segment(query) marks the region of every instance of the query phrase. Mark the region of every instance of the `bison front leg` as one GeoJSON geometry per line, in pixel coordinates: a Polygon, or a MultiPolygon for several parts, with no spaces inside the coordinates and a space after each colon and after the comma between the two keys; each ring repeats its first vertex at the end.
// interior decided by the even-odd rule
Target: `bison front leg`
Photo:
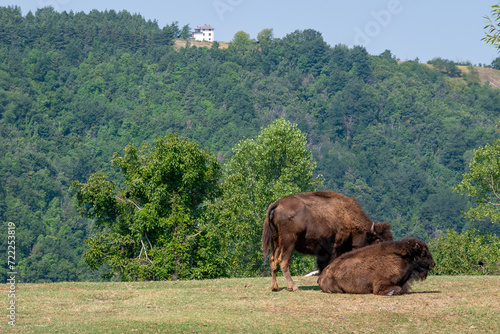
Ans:
{"type": "Polygon", "coordinates": [[[387,286],[383,287],[376,287],[374,290],[374,294],[381,295],[386,295],[390,296],[395,295],[401,295],[405,293],[404,289],[399,286],[387,286]]]}
{"type": "Polygon", "coordinates": [[[334,243],[331,239],[333,238],[328,238],[328,239],[321,243],[319,247],[315,250],[314,254],[316,255],[316,260],[318,269],[320,273],[322,272],[335,257],[336,256],[332,256],[334,252],[334,243]]]}

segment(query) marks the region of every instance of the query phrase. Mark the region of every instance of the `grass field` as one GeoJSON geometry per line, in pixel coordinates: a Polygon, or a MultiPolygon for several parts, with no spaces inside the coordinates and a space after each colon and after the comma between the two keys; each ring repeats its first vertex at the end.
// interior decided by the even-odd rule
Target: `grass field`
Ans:
{"type": "MultiPolygon", "coordinates": [[[[429,276],[426,281],[414,283],[412,294],[394,297],[369,295],[327,294],[321,292],[316,283],[316,277],[298,277],[294,278],[301,291],[291,292],[285,290],[270,292],[271,278],[254,278],[167,282],[21,284],[16,285],[16,327],[8,326],[8,285],[0,284],[0,292],[3,296],[4,306],[0,307],[4,313],[0,327],[1,333],[274,333],[500,333],[500,276],[429,276]]],[[[284,279],[280,276],[279,283],[284,287],[284,279]]]]}

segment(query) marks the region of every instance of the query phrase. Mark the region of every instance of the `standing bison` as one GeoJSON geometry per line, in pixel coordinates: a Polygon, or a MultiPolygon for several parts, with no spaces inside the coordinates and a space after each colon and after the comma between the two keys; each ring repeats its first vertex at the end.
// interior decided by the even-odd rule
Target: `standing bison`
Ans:
{"type": "Polygon", "coordinates": [[[266,218],[263,225],[262,248],[265,258],[271,245],[270,262],[272,277],[272,291],[279,291],[276,276],[278,262],[287,281],[287,290],[298,290],[290,275],[289,264],[293,250],[306,254],[315,255],[320,272],[336,257],[346,252],[378,242],[392,239],[389,223],[379,223],[375,224],[369,219],[356,200],[331,191],[319,191],[315,192],[303,193],[284,197],[275,202],[268,207],[266,218]]]}
{"type": "Polygon", "coordinates": [[[379,295],[400,295],[408,292],[412,281],[417,280],[423,280],[427,277],[427,273],[434,268],[435,263],[425,242],[414,238],[397,241],[390,241],[370,246],[344,254],[336,259],[324,269],[318,279],[319,286],[323,292],[334,293],[353,293],[364,294],[371,293],[379,295]]]}

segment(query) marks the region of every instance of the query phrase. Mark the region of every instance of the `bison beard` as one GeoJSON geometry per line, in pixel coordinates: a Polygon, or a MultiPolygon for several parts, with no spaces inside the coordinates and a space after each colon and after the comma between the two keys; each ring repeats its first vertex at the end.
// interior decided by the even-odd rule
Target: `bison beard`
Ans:
{"type": "Polygon", "coordinates": [[[276,276],[277,269],[279,264],[287,281],[287,290],[299,290],[290,276],[289,265],[293,250],[306,254],[315,255],[317,259],[318,269],[323,270],[335,257],[352,250],[385,240],[392,240],[389,223],[380,223],[374,224],[366,215],[355,199],[330,191],[317,191],[319,192],[302,193],[284,197],[269,206],[263,227],[262,248],[265,258],[271,245],[270,260],[272,279],[272,291],[279,291],[276,276]]]}
{"type": "Polygon", "coordinates": [[[408,292],[412,281],[417,280],[424,280],[427,276],[428,272],[434,268],[435,264],[426,244],[422,241],[414,238],[397,241],[391,241],[369,246],[344,254],[333,261],[321,274],[318,279],[319,286],[323,292],[332,293],[353,293],[364,294],[371,293],[381,295],[400,295],[408,292]]]}

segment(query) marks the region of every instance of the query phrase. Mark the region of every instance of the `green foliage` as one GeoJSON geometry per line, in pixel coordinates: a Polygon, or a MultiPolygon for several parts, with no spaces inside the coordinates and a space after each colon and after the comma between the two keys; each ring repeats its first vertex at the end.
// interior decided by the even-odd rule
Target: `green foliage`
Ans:
{"type": "Polygon", "coordinates": [[[494,59],[491,64],[491,67],[495,69],[500,70],[500,57],[498,57],[494,59]]]}
{"type": "Polygon", "coordinates": [[[436,69],[446,74],[451,77],[460,77],[462,74],[462,72],[453,61],[448,60],[440,58],[435,58],[431,60],[430,60],[426,63],[431,64],[436,68],[436,69]]]}
{"type": "Polygon", "coordinates": [[[267,28],[262,30],[257,34],[257,41],[259,42],[259,46],[263,49],[261,50],[266,50],[269,48],[273,38],[273,29],[267,28]]]}
{"type": "MultiPolygon", "coordinates": [[[[471,226],[487,231],[498,231],[498,224],[468,221],[458,213],[468,209],[466,198],[450,192],[450,188],[461,180],[475,148],[493,143],[498,134],[494,127],[500,111],[500,93],[490,85],[482,85],[475,73],[458,78],[416,61],[400,62],[388,50],[379,56],[370,56],[363,47],[329,46],[318,32],[310,29],[294,31],[282,38],[273,37],[271,29],[264,29],[257,36],[258,43],[242,33],[239,48],[172,48],[174,38],[182,37],[184,28],[176,22],[164,27],[125,11],[57,12],[49,7],[23,16],[20,7],[0,7],[0,220],[16,222],[18,237],[16,252],[24,281],[97,280],[100,272],[90,273],[81,255],[91,248],[82,241],[96,235],[94,221],[105,229],[102,233],[113,233],[107,227],[125,208],[138,210],[133,203],[116,201],[116,196],[125,200],[127,182],[117,165],[112,165],[112,155],[132,142],[134,148],[174,132],[209,150],[221,163],[229,164],[235,155],[237,144],[246,138],[257,138],[260,130],[280,118],[286,119],[304,134],[307,149],[317,163],[317,174],[324,175],[324,188],[355,197],[373,220],[391,222],[396,239],[408,236],[435,237],[450,227],[458,231],[471,226]],[[109,210],[99,209],[103,215],[92,219],[78,216],[72,180],[83,183],[94,178],[100,198],[95,198],[95,204],[107,202],[109,210]]],[[[233,240],[233,229],[218,227],[238,219],[203,202],[197,206],[186,203],[198,203],[199,189],[192,193],[164,198],[164,211],[182,223],[181,235],[196,235],[185,244],[180,236],[177,242],[190,249],[189,263],[178,253],[177,269],[183,274],[188,266],[190,277],[216,277],[233,275],[235,248],[227,247],[225,240],[233,240]]],[[[153,220],[166,225],[169,221],[156,219],[154,201],[133,198],[129,198],[141,208],[134,231],[138,233],[153,220]]],[[[266,194],[260,201],[255,228],[260,228],[265,207],[275,199],[266,194]]],[[[143,245],[139,241],[119,240],[138,257],[143,245]]],[[[146,183],[137,185],[135,196],[146,196],[150,190],[146,183]]],[[[109,271],[96,254],[94,266],[103,272],[109,271]]],[[[155,258],[169,264],[169,256],[155,253],[155,258]]],[[[5,240],[0,242],[0,256],[6,248],[5,240]]],[[[239,263],[238,275],[243,275],[244,263],[239,263]]],[[[84,207],[91,216],[95,208],[89,205],[84,207]]],[[[141,177],[148,171],[130,171],[141,177]]],[[[101,237],[112,241],[116,233],[101,237]]],[[[258,252],[252,256],[264,263],[258,252]]],[[[160,199],[163,188],[154,194],[160,199]]],[[[293,188],[283,186],[283,194],[293,188]]],[[[240,147],[254,149],[255,144],[240,147]]],[[[108,252],[96,248],[97,254],[108,252]]],[[[117,260],[116,266],[126,266],[117,260]]]]}
{"type": "Polygon", "coordinates": [[[498,139],[491,145],[487,144],[482,148],[475,150],[473,158],[470,163],[469,168],[469,172],[465,173],[461,182],[452,189],[457,192],[469,196],[474,205],[468,211],[463,214],[471,220],[487,218],[494,222],[500,222],[500,211],[498,206],[500,205],[500,140],[498,139]]]}
{"type": "Polygon", "coordinates": [[[191,29],[189,25],[184,25],[180,32],[179,36],[184,39],[187,39],[191,37],[191,29]]]}
{"type": "Polygon", "coordinates": [[[90,249],[84,253],[84,259],[93,271],[105,264],[110,266],[109,278],[115,273],[123,280],[173,279],[190,277],[197,245],[196,236],[202,232],[197,221],[204,209],[203,204],[217,195],[217,184],[220,177],[220,165],[211,154],[198,148],[198,145],[184,138],[172,134],[162,138],[157,138],[153,147],[146,143],[139,149],[130,143],[125,149],[124,155],[116,157],[112,162],[120,168],[125,184],[119,189],[103,174],[92,174],[86,183],[74,182],[74,186],[78,189],[76,196],[82,214],[95,220],[98,231],[86,241],[90,249]]]}
{"type": "Polygon", "coordinates": [[[249,49],[252,45],[253,41],[250,39],[250,35],[245,32],[240,30],[241,31],[236,32],[230,45],[230,48],[237,52],[244,52],[249,49]]]}
{"type": "Polygon", "coordinates": [[[481,233],[474,229],[467,230],[460,233],[450,229],[446,233],[439,237],[430,241],[429,247],[437,266],[431,272],[437,275],[500,275],[500,237],[487,233],[481,233]]]}
{"type": "Polygon", "coordinates": [[[485,37],[482,39],[485,43],[490,44],[495,47],[500,49],[500,25],[499,20],[500,22],[500,5],[492,5],[492,17],[484,16],[489,23],[484,27],[485,33],[485,37]]]}

